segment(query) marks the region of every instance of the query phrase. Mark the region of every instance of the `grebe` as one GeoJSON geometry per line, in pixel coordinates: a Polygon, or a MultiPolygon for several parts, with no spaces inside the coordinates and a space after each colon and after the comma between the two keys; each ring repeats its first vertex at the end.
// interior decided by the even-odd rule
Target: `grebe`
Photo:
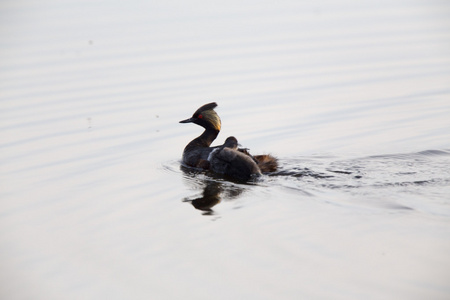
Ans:
{"type": "Polygon", "coordinates": [[[219,133],[221,128],[221,121],[214,109],[218,106],[214,102],[203,105],[195,112],[191,118],[179,122],[182,123],[194,123],[206,129],[201,135],[190,142],[185,148],[183,152],[183,161],[186,165],[212,171],[216,173],[224,175],[238,181],[247,181],[266,172],[272,172],[276,170],[278,165],[276,158],[270,155],[261,155],[253,156],[245,149],[238,149],[238,143],[236,137],[229,137],[222,146],[210,147],[211,143],[215,140],[219,133]]]}

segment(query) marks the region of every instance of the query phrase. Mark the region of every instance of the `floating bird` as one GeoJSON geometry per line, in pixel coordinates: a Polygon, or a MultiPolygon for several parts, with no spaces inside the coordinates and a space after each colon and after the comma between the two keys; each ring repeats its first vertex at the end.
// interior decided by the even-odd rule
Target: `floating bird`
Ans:
{"type": "Polygon", "coordinates": [[[234,137],[228,137],[223,145],[210,147],[211,143],[216,139],[221,129],[221,121],[214,109],[218,105],[213,102],[202,106],[196,111],[191,118],[179,122],[182,123],[194,123],[206,129],[200,136],[192,140],[185,148],[183,152],[183,163],[189,166],[211,171],[240,182],[245,182],[264,173],[276,171],[278,166],[277,159],[270,155],[260,155],[252,156],[247,149],[238,148],[238,140],[234,137]]]}

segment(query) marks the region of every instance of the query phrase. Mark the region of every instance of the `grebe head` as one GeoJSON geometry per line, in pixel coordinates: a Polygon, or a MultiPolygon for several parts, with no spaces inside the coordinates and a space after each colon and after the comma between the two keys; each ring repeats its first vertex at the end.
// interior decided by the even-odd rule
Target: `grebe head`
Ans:
{"type": "Polygon", "coordinates": [[[184,120],[180,121],[180,123],[194,123],[203,127],[206,129],[211,128],[217,130],[215,131],[220,131],[221,127],[221,121],[214,109],[218,105],[214,102],[212,103],[206,104],[202,106],[195,112],[191,118],[184,120]]]}

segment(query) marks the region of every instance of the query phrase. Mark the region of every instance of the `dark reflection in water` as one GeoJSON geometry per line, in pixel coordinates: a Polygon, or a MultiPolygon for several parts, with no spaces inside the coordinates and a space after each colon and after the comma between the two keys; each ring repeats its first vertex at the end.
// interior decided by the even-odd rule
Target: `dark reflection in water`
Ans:
{"type": "Polygon", "coordinates": [[[195,208],[204,212],[203,215],[214,215],[213,207],[221,202],[222,198],[228,200],[232,200],[238,198],[245,190],[245,188],[234,185],[227,185],[213,174],[208,173],[208,179],[201,179],[198,175],[206,173],[193,168],[186,167],[182,165],[181,169],[187,177],[184,178],[191,178],[195,177],[196,181],[188,180],[185,181],[196,188],[203,188],[203,194],[184,198],[182,202],[190,202],[195,208]]]}
{"type": "Polygon", "coordinates": [[[221,183],[213,181],[209,181],[211,182],[207,182],[202,194],[200,197],[186,198],[182,201],[186,202],[190,202],[196,209],[204,211],[204,215],[209,215],[213,214],[212,207],[219,203],[221,200],[221,194],[222,190],[221,183]]]}

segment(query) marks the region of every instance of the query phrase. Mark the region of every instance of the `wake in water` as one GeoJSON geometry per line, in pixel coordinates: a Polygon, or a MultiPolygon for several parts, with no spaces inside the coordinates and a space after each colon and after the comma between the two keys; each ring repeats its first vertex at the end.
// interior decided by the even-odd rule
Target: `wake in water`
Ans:
{"type": "MultiPolygon", "coordinates": [[[[402,209],[413,209],[410,204],[414,202],[414,206],[427,206],[423,201],[432,201],[448,206],[448,198],[450,194],[450,150],[428,150],[417,153],[384,155],[378,155],[356,158],[342,158],[331,156],[307,156],[279,159],[280,166],[279,171],[267,174],[260,180],[246,184],[237,184],[203,171],[182,166],[180,170],[184,171],[186,183],[202,189],[202,193],[191,197],[186,197],[183,201],[191,202],[196,208],[205,211],[207,215],[212,213],[212,207],[222,200],[233,200],[252,188],[285,188],[296,191],[303,196],[315,196],[330,192],[341,193],[345,199],[350,199],[354,202],[363,201],[384,201],[386,207],[402,209]]],[[[450,213],[435,207],[424,209],[439,214],[450,213]]]]}
{"type": "Polygon", "coordinates": [[[336,157],[302,157],[283,160],[281,164],[281,171],[269,175],[273,176],[286,176],[296,178],[308,177],[318,179],[315,183],[319,186],[333,188],[340,188],[344,189],[349,188],[402,186],[408,186],[415,185],[419,186],[430,185],[442,185],[447,186],[450,182],[450,151],[446,150],[429,150],[416,153],[404,154],[380,155],[349,159],[340,159],[336,157]],[[299,165],[304,168],[298,168],[299,165]]]}

